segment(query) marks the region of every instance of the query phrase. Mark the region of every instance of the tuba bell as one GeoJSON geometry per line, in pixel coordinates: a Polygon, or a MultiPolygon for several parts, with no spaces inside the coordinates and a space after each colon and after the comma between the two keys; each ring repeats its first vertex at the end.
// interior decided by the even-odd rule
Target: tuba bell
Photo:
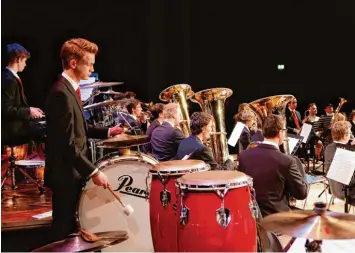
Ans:
{"type": "Polygon", "coordinates": [[[232,95],[233,91],[227,88],[213,88],[211,89],[203,90],[196,93],[194,95],[191,99],[193,102],[198,103],[203,111],[208,113],[212,115],[214,119],[213,124],[213,128],[211,136],[212,152],[213,150],[214,157],[217,163],[220,164],[224,163],[229,157],[229,153],[227,143],[225,121],[225,103],[226,99],[232,95]]]}
{"type": "MultiPolygon", "coordinates": [[[[259,99],[252,102],[248,104],[249,105],[244,108],[248,110],[253,110],[257,115],[259,119],[260,119],[262,123],[268,115],[273,114],[277,114],[281,115],[285,118],[285,112],[287,104],[295,97],[292,95],[274,95],[276,96],[272,96],[259,99]]],[[[284,149],[286,154],[290,154],[290,152],[288,142],[287,134],[285,131],[285,135],[283,139],[283,143],[284,149]]],[[[284,129],[286,129],[286,120],[285,123],[284,129]]]]}
{"type": "Polygon", "coordinates": [[[182,120],[180,123],[181,129],[184,134],[186,137],[190,135],[191,131],[190,130],[190,121],[187,100],[189,99],[195,94],[192,90],[190,85],[186,84],[176,84],[165,89],[160,93],[159,98],[162,101],[170,103],[174,102],[179,104],[179,107],[181,111],[182,120]]]}

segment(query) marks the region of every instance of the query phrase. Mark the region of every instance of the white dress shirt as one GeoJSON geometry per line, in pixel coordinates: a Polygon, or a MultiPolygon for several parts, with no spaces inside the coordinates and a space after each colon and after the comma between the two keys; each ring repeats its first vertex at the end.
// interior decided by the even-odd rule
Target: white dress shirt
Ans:
{"type": "Polygon", "coordinates": [[[9,67],[5,67],[18,79],[20,79],[20,78],[17,73],[10,68],[9,67]]]}

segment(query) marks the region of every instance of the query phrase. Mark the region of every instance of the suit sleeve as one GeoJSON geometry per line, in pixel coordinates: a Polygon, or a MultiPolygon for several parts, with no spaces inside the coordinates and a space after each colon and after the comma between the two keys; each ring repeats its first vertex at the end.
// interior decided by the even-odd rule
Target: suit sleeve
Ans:
{"type": "Polygon", "coordinates": [[[65,155],[69,155],[68,159],[73,159],[75,168],[78,172],[83,178],[87,178],[96,168],[89,160],[86,156],[82,154],[76,144],[75,135],[74,131],[75,127],[73,108],[69,104],[67,96],[63,93],[56,93],[50,100],[51,105],[47,106],[49,112],[46,112],[47,116],[53,119],[58,119],[55,121],[59,123],[51,125],[53,129],[51,130],[54,134],[58,136],[59,141],[61,147],[58,147],[59,150],[63,150],[67,151],[65,155]]]}
{"type": "Polygon", "coordinates": [[[325,150],[324,157],[324,165],[325,171],[328,171],[329,169],[335,154],[335,149],[332,148],[332,145],[328,145],[325,150]]]}
{"type": "Polygon", "coordinates": [[[298,163],[296,159],[293,157],[291,157],[290,167],[286,176],[286,184],[287,190],[290,194],[292,196],[296,198],[297,199],[302,200],[306,198],[307,196],[307,185],[304,170],[302,163],[298,163]]]}
{"type": "Polygon", "coordinates": [[[249,145],[251,141],[250,133],[244,128],[240,137],[239,141],[242,146],[243,150],[246,150],[249,145]]]}
{"type": "Polygon", "coordinates": [[[2,80],[2,95],[1,93],[2,101],[2,115],[7,117],[8,118],[23,120],[29,120],[30,118],[30,108],[28,107],[18,107],[14,105],[14,101],[16,98],[16,93],[18,93],[18,87],[17,83],[15,79],[9,79],[5,78],[3,79],[2,80]]]}
{"type": "Polygon", "coordinates": [[[201,151],[200,155],[200,159],[211,166],[211,170],[232,170],[234,169],[233,164],[233,162],[229,159],[224,163],[222,165],[218,164],[217,163],[214,158],[212,152],[209,148],[205,146],[203,150],[201,151]]]}

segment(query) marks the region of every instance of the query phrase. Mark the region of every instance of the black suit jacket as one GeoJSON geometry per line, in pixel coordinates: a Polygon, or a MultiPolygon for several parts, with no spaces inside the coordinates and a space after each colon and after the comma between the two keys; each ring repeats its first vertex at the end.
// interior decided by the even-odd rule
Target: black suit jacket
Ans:
{"type": "MultiPolygon", "coordinates": [[[[146,134],[148,137],[149,141],[151,140],[152,134],[155,129],[161,125],[159,121],[157,120],[153,120],[149,126],[147,130],[146,134]]],[[[144,146],[145,152],[150,153],[152,153],[152,148],[151,143],[149,143],[144,146]]]]}
{"type": "Polygon", "coordinates": [[[263,215],[264,216],[274,213],[286,211],[290,211],[288,204],[288,196],[289,194],[297,199],[305,199],[307,195],[307,185],[304,170],[301,163],[296,160],[297,158],[281,153],[275,146],[266,144],[260,144],[260,145],[252,149],[241,152],[239,159],[239,170],[252,177],[256,194],[256,199],[263,215]]]}
{"type": "Polygon", "coordinates": [[[352,134],[355,136],[355,123],[352,121],[350,121],[352,134]]]}
{"type": "MultiPolygon", "coordinates": [[[[285,113],[287,129],[288,129],[288,133],[292,133],[295,134],[297,129],[293,116],[289,108],[286,108],[285,113]]],[[[295,110],[296,115],[298,119],[300,126],[302,126],[302,124],[301,115],[299,111],[295,110]]]]}
{"type": "Polygon", "coordinates": [[[27,100],[25,96],[21,91],[21,85],[17,78],[13,75],[11,71],[6,68],[2,73],[1,86],[1,115],[2,119],[1,132],[2,142],[6,144],[16,136],[26,136],[29,129],[30,113],[30,108],[27,103],[27,100]]]}
{"type": "Polygon", "coordinates": [[[152,153],[154,157],[160,161],[165,161],[174,159],[177,153],[178,148],[180,143],[185,137],[181,130],[177,128],[172,126],[169,122],[163,122],[161,126],[158,127],[153,131],[151,139],[152,153]]]}
{"type": "Polygon", "coordinates": [[[176,160],[180,160],[186,155],[188,155],[193,154],[188,158],[191,159],[201,160],[210,165],[212,170],[232,170],[234,169],[233,162],[229,159],[222,165],[217,164],[213,156],[211,149],[204,145],[198,137],[191,135],[189,137],[181,141],[175,158],[176,160]]]}
{"type": "Polygon", "coordinates": [[[107,139],[108,128],[96,128],[86,123],[81,102],[78,98],[74,89],[67,79],[61,76],[57,82],[53,86],[47,97],[45,104],[45,109],[47,124],[46,166],[45,171],[45,183],[55,191],[60,190],[63,188],[70,189],[85,181],[94,170],[95,167],[89,160],[88,138],[107,139]]]}
{"type": "Polygon", "coordinates": [[[137,120],[130,115],[129,114],[125,114],[121,113],[118,118],[120,123],[129,127],[129,130],[130,134],[135,135],[142,135],[144,134],[144,130],[142,128],[138,123],[137,120]]]}

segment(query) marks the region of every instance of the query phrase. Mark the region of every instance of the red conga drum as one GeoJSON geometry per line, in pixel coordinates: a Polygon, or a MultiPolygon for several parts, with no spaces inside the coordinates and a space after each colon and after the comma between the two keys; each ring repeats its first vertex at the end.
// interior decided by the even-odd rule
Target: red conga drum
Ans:
{"type": "Polygon", "coordinates": [[[253,213],[253,200],[251,196],[250,189],[252,186],[252,179],[243,173],[236,171],[208,171],[198,173],[186,174],[177,180],[177,185],[179,189],[177,217],[176,221],[179,227],[178,232],[178,252],[257,252],[257,234],[256,223],[253,213]]]}
{"type": "Polygon", "coordinates": [[[176,190],[176,179],[187,173],[204,171],[209,169],[209,166],[202,161],[196,160],[177,160],[171,161],[162,162],[154,166],[150,171],[152,178],[151,188],[149,197],[150,205],[150,220],[154,249],[155,252],[177,252],[177,236],[176,211],[177,207],[176,198],[177,191],[176,190]]]}

